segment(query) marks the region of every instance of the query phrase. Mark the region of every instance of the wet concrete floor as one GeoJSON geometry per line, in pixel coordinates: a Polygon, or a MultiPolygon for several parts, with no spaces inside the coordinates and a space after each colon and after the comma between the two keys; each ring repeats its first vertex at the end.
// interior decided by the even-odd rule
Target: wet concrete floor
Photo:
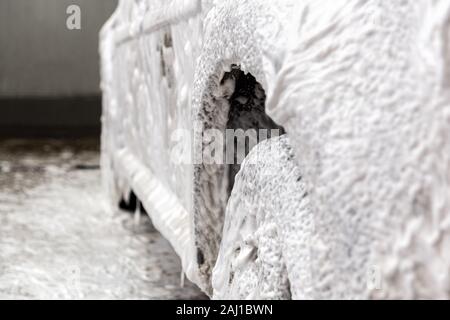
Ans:
{"type": "Polygon", "coordinates": [[[205,297],[196,286],[186,280],[182,288],[180,284],[181,262],[168,243],[153,227],[149,219],[145,215],[137,225],[132,214],[118,210],[112,212],[108,211],[101,187],[99,164],[99,146],[97,140],[0,140],[0,299],[204,299],[205,297]]]}

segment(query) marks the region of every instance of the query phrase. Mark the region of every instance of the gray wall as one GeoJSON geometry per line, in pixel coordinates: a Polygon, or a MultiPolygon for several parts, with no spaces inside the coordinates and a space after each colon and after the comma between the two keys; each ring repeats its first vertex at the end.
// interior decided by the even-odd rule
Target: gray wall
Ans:
{"type": "Polygon", "coordinates": [[[37,97],[93,95],[99,95],[98,33],[101,27],[116,7],[117,1],[113,0],[0,0],[0,97],[37,97]],[[67,30],[66,25],[66,8],[73,3],[81,7],[81,30],[67,30]]]}

